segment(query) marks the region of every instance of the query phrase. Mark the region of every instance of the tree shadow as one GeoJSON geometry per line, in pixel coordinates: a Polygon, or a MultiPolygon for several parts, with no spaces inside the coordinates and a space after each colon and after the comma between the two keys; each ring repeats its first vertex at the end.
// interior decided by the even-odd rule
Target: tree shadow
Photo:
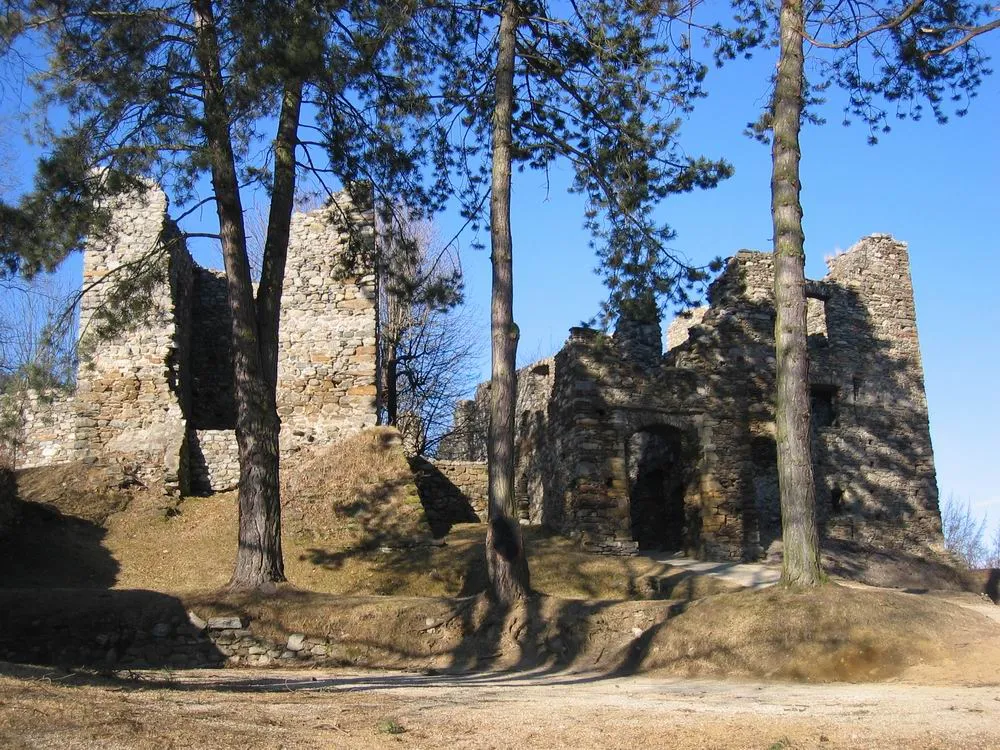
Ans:
{"type": "Polygon", "coordinates": [[[225,658],[201,629],[191,624],[184,603],[178,598],[158,592],[141,590],[51,589],[0,589],[0,659],[39,665],[53,665],[61,668],[88,667],[106,670],[221,666],[225,658]]]}
{"type": "Polygon", "coordinates": [[[50,505],[21,501],[19,511],[19,523],[11,529],[0,549],[0,588],[9,589],[30,587],[47,588],[110,588],[116,581],[121,566],[102,544],[107,532],[105,528],[91,520],[63,514],[59,509],[50,505]]]}

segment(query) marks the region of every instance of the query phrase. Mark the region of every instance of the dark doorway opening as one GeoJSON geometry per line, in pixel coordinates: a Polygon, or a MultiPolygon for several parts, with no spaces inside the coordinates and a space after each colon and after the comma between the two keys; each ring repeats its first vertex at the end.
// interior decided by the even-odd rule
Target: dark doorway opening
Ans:
{"type": "Polygon", "coordinates": [[[697,548],[698,524],[697,511],[686,506],[685,498],[692,475],[692,441],[679,429],[666,426],[657,426],[638,431],[629,438],[626,451],[627,457],[632,538],[637,542],[640,549],[664,551],[689,551],[697,548]]]}

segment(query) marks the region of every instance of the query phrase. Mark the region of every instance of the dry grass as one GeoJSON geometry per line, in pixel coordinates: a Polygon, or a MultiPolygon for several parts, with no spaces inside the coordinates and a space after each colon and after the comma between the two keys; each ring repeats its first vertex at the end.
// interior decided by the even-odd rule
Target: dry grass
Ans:
{"type": "Polygon", "coordinates": [[[18,491],[22,499],[44,506],[64,516],[80,519],[101,525],[113,514],[125,509],[132,498],[132,493],[118,486],[124,483],[125,478],[120,468],[116,467],[79,462],[21,470],[17,472],[18,491]]]}
{"type": "Polygon", "coordinates": [[[296,533],[344,548],[368,549],[378,546],[406,546],[429,541],[430,533],[411,471],[404,455],[399,432],[391,428],[373,428],[329,447],[303,452],[284,463],[283,470],[283,513],[286,525],[296,533]]]}
{"type": "Polygon", "coordinates": [[[293,632],[328,641],[332,660],[360,667],[468,672],[488,667],[518,669],[541,667],[596,669],[619,674],[656,671],[682,676],[819,681],[871,682],[909,675],[923,683],[997,685],[1000,672],[1000,625],[978,613],[932,598],[878,590],[857,590],[831,585],[808,591],[779,589],[718,595],[684,605],[660,601],[624,602],[571,600],[539,596],[508,610],[494,605],[484,596],[460,598],[334,596],[282,587],[273,595],[220,592],[170,596],[151,591],[0,591],[0,630],[35,634],[41,621],[52,633],[69,626],[78,640],[89,643],[110,629],[149,628],[157,622],[184,622],[189,609],[203,617],[238,614],[255,634],[281,645],[293,632]]]}
{"type": "MultiPolygon", "coordinates": [[[[634,666],[688,676],[766,677],[811,681],[874,681],[897,676],[910,667],[925,662],[938,662],[956,653],[974,660],[981,645],[996,639],[1000,632],[997,624],[974,612],[930,598],[896,592],[857,589],[829,584],[809,591],[774,587],[761,591],[724,594],[692,603],[687,610],[664,627],[650,633],[634,655],[634,666]]],[[[995,647],[988,657],[997,663],[995,647]]]]}
{"type": "MultiPolygon", "coordinates": [[[[301,453],[283,469],[283,543],[286,574],[294,586],[316,592],[344,595],[384,595],[446,597],[479,593],[486,584],[483,524],[455,525],[444,546],[433,546],[413,479],[394,430],[375,428],[325,450],[301,453]]],[[[117,489],[121,471],[96,465],[74,464],[20,472],[22,494],[35,513],[16,541],[0,553],[4,587],[44,586],[55,587],[100,586],[168,592],[213,591],[227,585],[236,550],[237,504],[235,492],[169,501],[155,491],[117,489]]],[[[644,579],[668,576],[671,569],[646,558],[610,557],[584,553],[570,540],[527,527],[525,532],[534,588],[543,594],[568,599],[632,599],[646,595],[644,579]]],[[[682,579],[670,594],[688,600],[731,588],[712,578],[682,579]]]]}
{"type": "MultiPolygon", "coordinates": [[[[188,605],[208,613],[238,611],[274,638],[296,631],[342,638],[364,664],[475,668],[484,654],[494,654],[500,662],[520,666],[541,661],[600,661],[602,666],[666,670],[678,674],[741,675],[817,680],[886,679],[923,660],[939,664],[945,653],[976,652],[986,636],[996,640],[998,626],[943,602],[896,593],[855,591],[831,585],[805,594],[778,589],[711,596],[726,587],[709,577],[678,580],[670,595],[693,604],[681,616],[667,620],[673,610],[662,602],[623,602],[643,595],[647,579],[669,577],[671,568],[644,558],[614,558],[583,553],[569,540],[525,528],[533,587],[544,595],[519,612],[492,612],[482,598],[454,599],[483,591],[485,584],[483,524],[456,525],[442,547],[432,545],[410,472],[393,430],[375,429],[326,451],[301,456],[285,469],[283,545],[290,586],[269,600],[218,593],[228,580],[235,553],[237,511],[235,493],[185,499],[168,515],[157,492],[118,490],[113,470],[81,465],[20,473],[29,523],[0,552],[3,588],[45,587],[37,605],[81,621],[112,606],[109,592],[80,590],[78,594],[51,589],[147,589],[149,601],[116,591],[112,600],[156,619],[164,607],[179,617],[188,605]]],[[[29,609],[20,592],[8,591],[0,605],[29,609]]]]}

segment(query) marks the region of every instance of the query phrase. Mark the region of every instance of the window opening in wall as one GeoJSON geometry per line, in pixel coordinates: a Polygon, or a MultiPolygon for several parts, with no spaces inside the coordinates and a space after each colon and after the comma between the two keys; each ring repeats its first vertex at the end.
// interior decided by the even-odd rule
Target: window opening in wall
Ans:
{"type": "Polygon", "coordinates": [[[757,435],[752,438],[750,443],[751,451],[751,456],[755,469],[762,471],[772,469],[776,469],[777,463],[777,448],[775,439],[768,435],[757,435]]]}
{"type": "Polygon", "coordinates": [[[838,405],[837,388],[833,386],[821,385],[813,385],[810,389],[810,404],[813,426],[820,428],[833,426],[837,423],[838,405]]]}
{"type": "Polygon", "coordinates": [[[531,374],[538,376],[548,376],[550,371],[549,369],[549,365],[545,364],[535,366],[530,370],[531,374]]]}
{"type": "Polygon", "coordinates": [[[831,512],[835,514],[843,512],[844,498],[844,493],[843,489],[837,486],[834,486],[831,491],[830,499],[831,507],[831,512]]]}
{"type": "Polygon", "coordinates": [[[828,336],[826,306],[826,300],[814,297],[807,297],[806,301],[807,305],[807,334],[811,342],[826,344],[828,341],[828,336]]]}

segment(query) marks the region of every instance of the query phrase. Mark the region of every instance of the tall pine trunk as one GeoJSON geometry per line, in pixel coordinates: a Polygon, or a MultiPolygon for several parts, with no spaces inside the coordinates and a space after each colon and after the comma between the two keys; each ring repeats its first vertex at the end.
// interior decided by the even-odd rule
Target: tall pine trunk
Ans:
{"type": "Polygon", "coordinates": [[[774,101],[773,139],[772,208],[774,237],[775,299],[776,313],[775,334],[777,369],[776,406],[777,450],[781,505],[783,544],[782,583],[796,585],[816,585],[822,581],[815,507],[815,491],[811,455],[805,284],[804,273],[804,238],[800,197],[799,140],[804,94],[803,39],[804,19],[803,0],[782,0],[780,15],[780,53],[774,101]]]}
{"type": "Polygon", "coordinates": [[[240,469],[239,494],[239,537],[237,557],[230,585],[234,588],[256,588],[285,579],[282,561],[278,472],[278,446],[279,424],[275,401],[275,389],[267,374],[267,366],[261,355],[259,330],[247,256],[243,216],[229,126],[229,115],[224,93],[215,23],[210,0],[193,0],[192,5],[198,42],[196,54],[203,83],[205,131],[210,154],[212,181],[216,199],[232,326],[233,360],[236,408],[236,431],[240,469]]]}
{"type": "Polygon", "coordinates": [[[261,354],[267,379],[276,392],[280,309],[295,193],[295,153],[304,81],[300,78],[294,78],[287,83],[284,90],[274,149],[274,171],[260,282],[256,300],[261,354]]]}
{"type": "Polygon", "coordinates": [[[514,498],[514,414],[516,394],[515,365],[518,331],[513,319],[512,244],[510,218],[514,57],[519,10],[516,0],[505,0],[500,21],[495,81],[496,99],[493,121],[491,216],[492,282],[491,319],[492,349],[491,410],[488,445],[489,513],[486,547],[487,564],[492,594],[497,601],[508,605],[530,594],[529,572],[514,498]]]}

